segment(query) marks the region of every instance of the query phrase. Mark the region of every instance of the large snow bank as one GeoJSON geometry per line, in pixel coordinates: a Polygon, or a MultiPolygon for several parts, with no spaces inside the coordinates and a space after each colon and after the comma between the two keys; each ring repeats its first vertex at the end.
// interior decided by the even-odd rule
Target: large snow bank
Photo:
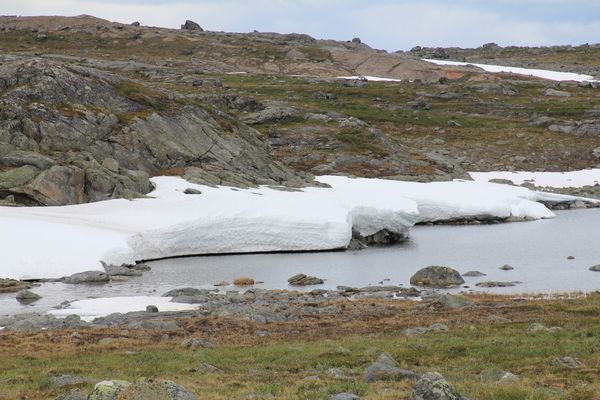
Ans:
{"type": "Polygon", "coordinates": [[[476,182],[487,182],[492,179],[503,179],[511,181],[517,185],[527,182],[542,187],[565,188],[573,187],[578,188],[585,186],[592,186],[600,184],[600,169],[588,169],[584,170],[567,172],[529,172],[525,171],[511,172],[506,171],[484,172],[471,172],[470,175],[476,182]]]}
{"type": "Polygon", "coordinates": [[[137,260],[201,254],[342,249],[349,244],[353,228],[365,236],[384,229],[404,234],[417,222],[476,217],[487,217],[535,219],[552,217],[553,213],[535,201],[565,199],[569,197],[533,192],[525,188],[477,182],[414,183],[375,179],[356,179],[334,176],[325,176],[318,178],[333,188],[307,188],[300,192],[288,192],[266,188],[241,190],[224,187],[213,188],[189,183],[177,177],[160,177],[152,179],[157,189],[147,199],[107,201],[81,205],[57,207],[0,207],[1,231],[0,276],[19,279],[56,278],[87,270],[102,270],[100,260],[113,264],[132,263],[137,260]],[[203,191],[200,195],[184,194],[186,187],[203,191]]]}
{"type": "Polygon", "coordinates": [[[198,305],[175,303],[171,302],[172,297],[161,297],[138,296],[134,297],[121,297],[101,298],[81,300],[72,302],[67,308],[48,312],[58,317],[64,317],[75,314],[80,316],[82,320],[89,322],[96,318],[106,316],[115,313],[124,313],[140,311],[145,311],[148,305],[155,305],[160,312],[173,311],[182,311],[198,309],[198,305]]]}
{"type": "Polygon", "coordinates": [[[589,75],[566,72],[562,72],[539,69],[524,68],[485,64],[451,61],[446,60],[424,59],[425,61],[439,65],[460,66],[467,66],[471,65],[482,69],[487,72],[498,73],[503,72],[536,77],[549,80],[558,81],[574,81],[578,82],[595,81],[594,77],[589,75]]]}

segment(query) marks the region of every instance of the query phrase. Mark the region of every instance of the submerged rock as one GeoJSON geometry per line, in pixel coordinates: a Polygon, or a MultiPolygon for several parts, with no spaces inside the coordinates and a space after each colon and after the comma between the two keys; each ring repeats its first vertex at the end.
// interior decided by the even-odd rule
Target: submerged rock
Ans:
{"type": "Polygon", "coordinates": [[[588,269],[591,271],[596,272],[600,272],[600,264],[592,266],[588,269]]]}
{"type": "Polygon", "coordinates": [[[486,274],[479,271],[469,271],[465,273],[461,276],[468,277],[479,277],[486,276],[486,274]]]}
{"type": "Polygon", "coordinates": [[[520,282],[511,282],[491,281],[484,281],[486,282],[481,282],[476,284],[477,287],[491,288],[502,287],[511,287],[515,286],[515,285],[520,282]]]}
{"type": "Polygon", "coordinates": [[[23,290],[16,295],[16,299],[19,303],[24,304],[31,304],[37,301],[42,298],[41,296],[28,290],[23,290]]]}
{"type": "Polygon", "coordinates": [[[93,283],[106,283],[110,281],[110,278],[108,274],[100,271],[87,271],[85,272],[77,273],[67,277],[63,279],[64,283],[70,284],[93,283]]]}
{"type": "Polygon", "coordinates": [[[420,270],[410,278],[410,283],[414,285],[432,287],[441,288],[445,288],[459,286],[465,282],[458,271],[445,266],[430,266],[420,270]]]}

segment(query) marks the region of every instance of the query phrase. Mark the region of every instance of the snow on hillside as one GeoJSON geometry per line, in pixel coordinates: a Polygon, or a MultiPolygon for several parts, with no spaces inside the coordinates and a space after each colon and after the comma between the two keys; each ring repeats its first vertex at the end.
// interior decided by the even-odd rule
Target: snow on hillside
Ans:
{"type": "Polygon", "coordinates": [[[573,187],[578,188],[585,186],[592,186],[600,184],[600,169],[588,169],[584,170],[567,172],[531,172],[521,171],[511,172],[507,171],[485,172],[471,172],[470,175],[476,182],[487,182],[492,179],[503,179],[511,181],[518,186],[526,182],[542,187],[565,188],[573,187]]]}
{"type": "Polygon", "coordinates": [[[498,73],[503,72],[536,77],[556,81],[574,81],[578,82],[595,81],[594,77],[589,75],[566,72],[562,72],[539,69],[501,66],[497,65],[460,62],[444,60],[428,59],[422,59],[425,61],[439,65],[460,66],[467,66],[471,65],[482,69],[487,72],[498,73]]]}
{"type": "Polygon", "coordinates": [[[354,179],[336,176],[325,176],[318,178],[333,188],[307,188],[300,192],[279,191],[266,187],[244,190],[225,187],[215,188],[191,184],[180,178],[172,177],[152,178],[157,189],[147,198],[130,201],[121,199],[81,205],[57,207],[0,207],[1,231],[0,276],[19,279],[56,278],[87,270],[101,270],[100,260],[115,264],[130,263],[139,260],[198,254],[342,249],[348,245],[354,229],[367,236],[383,229],[405,234],[415,223],[469,217],[492,217],[526,219],[552,218],[552,212],[536,201],[570,199],[571,197],[530,191],[525,188],[469,181],[430,183],[419,183],[372,179],[354,179]],[[183,194],[186,188],[199,189],[203,194],[183,194]]]}
{"type": "Polygon", "coordinates": [[[340,76],[336,78],[338,79],[351,80],[361,80],[377,82],[400,82],[403,80],[398,79],[369,76],[340,76]]]}

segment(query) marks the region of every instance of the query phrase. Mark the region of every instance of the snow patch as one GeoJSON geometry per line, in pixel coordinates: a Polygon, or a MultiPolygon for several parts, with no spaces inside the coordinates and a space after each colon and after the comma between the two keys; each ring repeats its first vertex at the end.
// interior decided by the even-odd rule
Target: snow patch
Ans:
{"type": "Polygon", "coordinates": [[[103,270],[99,260],[112,264],[131,263],[136,261],[187,255],[343,249],[350,243],[353,228],[366,237],[384,229],[405,235],[414,223],[467,218],[516,218],[529,219],[552,218],[554,214],[537,201],[572,200],[570,196],[534,192],[522,187],[465,181],[429,183],[404,182],[380,179],[354,179],[338,176],[325,176],[317,178],[333,188],[306,188],[299,192],[281,191],[266,187],[251,189],[216,188],[192,184],[178,177],[157,177],[152,180],[156,188],[146,199],[112,200],[80,205],[57,207],[0,207],[1,231],[0,276],[17,279],[57,278],[88,270],[103,270]],[[183,194],[186,188],[199,189],[203,194],[195,195],[183,194]]]}
{"type": "Polygon", "coordinates": [[[459,66],[474,66],[482,69],[485,71],[495,73],[510,73],[541,78],[544,79],[556,81],[562,81],[591,82],[596,81],[593,76],[567,72],[562,72],[539,69],[524,68],[518,67],[512,67],[496,65],[451,61],[446,60],[426,59],[422,60],[438,65],[459,66]]]}
{"type": "Polygon", "coordinates": [[[101,298],[81,300],[72,302],[68,308],[50,311],[48,313],[60,318],[66,317],[69,315],[79,315],[82,320],[89,322],[97,318],[107,316],[114,313],[124,313],[140,311],[145,311],[148,305],[153,305],[157,307],[160,312],[173,311],[181,311],[194,310],[198,309],[198,305],[175,303],[171,302],[172,298],[168,297],[137,296],[135,297],[119,297],[101,298]]]}
{"type": "Polygon", "coordinates": [[[340,76],[336,78],[338,79],[351,80],[361,80],[365,81],[382,82],[402,82],[402,80],[398,79],[380,77],[370,76],[340,76]]]}
{"type": "Polygon", "coordinates": [[[600,169],[587,169],[578,171],[566,172],[535,172],[519,171],[515,172],[505,171],[483,172],[471,172],[469,173],[473,180],[479,182],[487,182],[493,179],[503,179],[511,181],[516,185],[520,185],[524,183],[531,183],[537,186],[543,187],[564,188],[579,188],[585,186],[592,186],[600,184],[600,169]]]}

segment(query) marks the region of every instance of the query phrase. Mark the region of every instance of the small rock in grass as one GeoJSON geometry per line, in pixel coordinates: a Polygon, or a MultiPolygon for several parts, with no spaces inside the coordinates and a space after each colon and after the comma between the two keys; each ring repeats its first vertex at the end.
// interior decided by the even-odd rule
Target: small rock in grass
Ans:
{"type": "Polygon", "coordinates": [[[468,307],[473,307],[475,306],[474,302],[470,299],[462,295],[442,294],[437,299],[435,303],[436,306],[447,309],[452,309],[468,307]]]}
{"type": "Polygon", "coordinates": [[[412,371],[400,368],[398,363],[389,355],[385,353],[382,353],[377,360],[368,367],[365,372],[365,380],[367,383],[379,380],[393,380],[414,379],[418,379],[418,374],[412,371]]]}
{"type": "Polygon", "coordinates": [[[241,278],[236,278],[233,283],[237,286],[247,286],[254,285],[255,283],[254,279],[247,277],[239,277],[241,278]]]}
{"type": "Polygon", "coordinates": [[[416,400],[468,400],[459,394],[454,387],[447,382],[440,373],[430,372],[423,375],[413,387],[413,399],[416,400]]]}
{"type": "Polygon", "coordinates": [[[539,323],[531,323],[527,329],[527,332],[531,333],[546,332],[552,333],[557,332],[562,330],[562,328],[560,327],[551,327],[549,328],[539,323]]]}
{"type": "Polygon", "coordinates": [[[353,393],[349,392],[343,392],[345,393],[340,393],[331,395],[330,398],[332,400],[361,400],[361,397],[353,393]]]}
{"type": "Polygon", "coordinates": [[[575,369],[583,367],[584,365],[581,361],[576,358],[571,357],[569,356],[565,356],[567,357],[556,358],[551,361],[551,365],[558,367],[561,367],[571,369],[575,369]]]}
{"type": "Polygon", "coordinates": [[[182,345],[185,347],[192,349],[201,348],[213,348],[214,344],[209,340],[201,338],[187,338],[182,341],[182,345]]]}

